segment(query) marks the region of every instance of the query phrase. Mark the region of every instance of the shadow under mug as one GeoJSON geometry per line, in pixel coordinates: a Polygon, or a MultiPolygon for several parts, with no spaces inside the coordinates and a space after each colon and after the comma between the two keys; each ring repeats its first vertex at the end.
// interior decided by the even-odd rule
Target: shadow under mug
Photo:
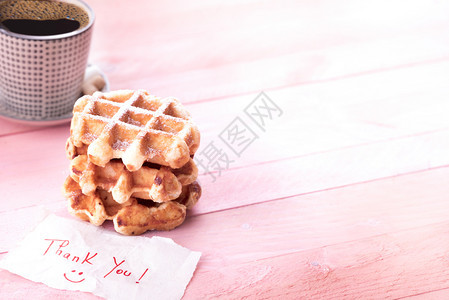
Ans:
{"type": "Polygon", "coordinates": [[[89,15],[89,21],[87,25],[74,31],[62,34],[43,36],[28,35],[20,34],[9,31],[4,28],[0,28],[0,104],[11,113],[21,119],[34,121],[55,119],[71,112],[75,101],[81,96],[81,88],[87,64],[93,25],[95,16],[91,8],[81,0],[57,0],[63,2],[70,3],[82,8],[89,15]]]}

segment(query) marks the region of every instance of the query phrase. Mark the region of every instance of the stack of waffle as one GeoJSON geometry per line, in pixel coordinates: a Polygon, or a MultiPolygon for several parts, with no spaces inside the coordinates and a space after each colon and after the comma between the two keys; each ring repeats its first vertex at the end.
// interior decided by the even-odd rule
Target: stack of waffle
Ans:
{"type": "Polygon", "coordinates": [[[201,188],[197,181],[198,170],[192,158],[199,146],[200,136],[198,129],[192,122],[188,113],[178,100],[171,98],[158,98],[143,91],[123,90],[105,93],[96,92],[91,96],[84,96],[75,103],[71,128],[71,133],[66,145],[66,153],[71,161],[70,174],[63,185],[63,192],[69,203],[69,213],[98,226],[106,220],[112,220],[116,231],[126,235],[137,235],[149,230],[170,230],[183,223],[187,210],[196,204],[201,195],[201,188]]]}

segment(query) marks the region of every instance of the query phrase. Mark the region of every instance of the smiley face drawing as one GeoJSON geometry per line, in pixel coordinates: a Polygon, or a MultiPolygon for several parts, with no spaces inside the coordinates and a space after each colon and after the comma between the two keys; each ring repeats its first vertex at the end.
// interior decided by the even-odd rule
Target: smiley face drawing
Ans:
{"type": "Polygon", "coordinates": [[[83,273],[84,272],[78,272],[77,276],[76,274],[76,270],[73,270],[69,273],[71,278],[78,277],[74,279],[78,279],[78,280],[69,279],[67,276],[67,273],[64,273],[64,278],[69,281],[73,283],[80,283],[85,280],[85,278],[79,279],[81,275],[82,277],[83,273]],[[71,273],[73,274],[70,274],[71,273]]]}

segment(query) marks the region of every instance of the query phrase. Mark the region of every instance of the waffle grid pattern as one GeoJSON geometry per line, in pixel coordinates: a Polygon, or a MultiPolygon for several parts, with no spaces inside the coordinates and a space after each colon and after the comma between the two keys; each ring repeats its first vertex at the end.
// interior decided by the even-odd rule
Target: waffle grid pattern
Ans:
{"type": "Polygon", "coordinates": [[[66,155],[71,160],[70,174],[63,186],[64,195],[68,199],[69,213],[98,226],[106,220],[113,220],[115,231],[127,235],[137,235],[149,230],[170,230],[182,224],[186,216],[186,211],[196,204],[201,195],[201,188],[197,181],[198,169],[193,159],[200,142],[200,135],[196,126],[191,122],[189,113],[184,108],[179,101],[173,98],[159,98],[142,91],[121,90],[107,93],[98,92],[78,99],[74,106],[71,127],[71,134],[66,143],[66,155]]]}
{"type": "Polygon", "coordinates": [[[190,122],[190,117],[187,111],[183,109],[178,100],[171,98],[160,99],[150,95],[144,91],[122,91],[110,93],[96,93],[92,96],[85,96],[79,99],[75,105],[72,123],[72,135],[75,146],[80,146],[84,143],[89,145],[88,154],[92,162],[103,167],[108,161],[114,158],[121,158],[128,170],[133,171],[138,170],[146,160],[147,161],[176,168],[182,167],[196,151],[199,145],[199,132],[195,125],[190,122]]]}

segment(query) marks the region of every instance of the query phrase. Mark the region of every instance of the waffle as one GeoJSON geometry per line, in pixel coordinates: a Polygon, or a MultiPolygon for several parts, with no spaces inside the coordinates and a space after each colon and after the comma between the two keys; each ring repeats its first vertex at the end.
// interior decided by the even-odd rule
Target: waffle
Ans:
{"type": "Polygon", "coordinates": [[[105,220],[112,220],[119,210],[123,207],[137,203],[133,197],[128,202],[120,204],[114,201],[111,196],[104,192],[97,192],[92,195],[87,195],[83,194],[81,188],[78,183],[69,176],[66,180],[63,186],[63,192],[65,196],[69,201],[68,209],[71,214],[85,221],[88,221],[97,226],[102,225],[105,220]]]}
{"type": "Polygon", "coordinates": [[[131,196],[143,199],[149,199],[158,202],[164,202],[178,198],[181,192],[182,185],[187,185],[195,181],[197,177],[198,170],[193,160],[191,158],[186,165],[179,169],[172,169],[164,166],[162,167],[156,165],[150,166],[145,165],[135,172],[129,172],[119,160],[113,160],[109,162],[103,167],[99,167],[88,161],[87,155],[78,155],[71,162],[70,171],[70,175],[74,180],[80,184],[83,193],[87,195],[94,193],[97,187],[112,192],[115,201],[122,203],[127,201],[131,196]]]}
{"type": "MultiPolygon", "coordinates": [[[[182,185],[187,185],[195,181],[198,175],[198,169],[193,159],[189,159],[189,160],[185,165],[180,168],[176,169],[170,169],[176,176],[182,185]]],[[[66,155],[69,160],[73,160],[76,157],[80,155],[87,155],[88,145],[84,144],[83,143],[80,147],[76,147],[73,142],[70,136],[66,142],[66,155]]]]}
{"type": "Polygon", "coordinates": [[[140,204],[136,204],[131,206],[127,206],[120,210],[113,219],[114,228],[118,232],[125,235],[138,235],[150,230],[170,230],[182,224],[186,215],[186,208],[185,206],[174,201],[166,202],[158,206],[150,207],[140,204]]]}
{"type": "Polygon", "coordinates": [[[74,107],[71,128],[71,136],[74,146],[80,148],[88,144],[87,151],[90,161],[99,166],[104,167],[112,158],[121,158],[124,164],[129,171],[139,170],[145,161],[175,168],[180,168],[186,164],[199,146],[200,136],[198,129],[190,120],[189,114],[184,108],[179,101],[173,98],[157,98],[142,90],[136,91],[122,90],[108,93],[95,92],[92,96],[84,96],[77,100],[74,107]]]}
{"type": "Polygon", "coordinates": [[[176,201],[185,206],[186,206],[187,209],[191,209],[198,201],[201,196],[202,192],[202,191],[201,187],[197,181],[196,181],[188,185],[184,185],[182,188],[182,191],[180,195],[176,200],[176,201]]]}
{"type": "Polygon", "coordinates": [[[180,198],[160,204],[149,200],[140,200],[132,197],[127,201],[123,203],[119,203],[114,200],[112,194],[104,190],[98,189],[91,195],[83,195],[80,185],[69,176],[66,180],[63,187],[63,192],[69,203],[69,212],[79,218],[83,220],[89,221],[93,224],[99,226],[106,220],[113,220],[115,231],[127,235],[137,235],[149,230],[170,230],[182,224],[186,215],[186,208],[191,208],[198,200],[201,195],[201,188],[197,182],[184,186],[180,198]]]}
{"type": "Polygon", "coordinates": [[[87,153],[88,145],[84,144],[82,144],[78,147],[77,147],[74,145],[71,137],[69,137],[66,142],[66,155],[69,160],[71,160],[75,158],[76,156],[81,155],[87,155],[87,153]]]}
{"type": "Polygon", "coordinates": [[[181,194],[181,184],[173,173],[166,166],[159,169],[147,167],[143,167],[135,172],[129,172],[121,162],[114,160],[107,163],[105,167],[99,167],[88,161],[87,155],[80,155],[71,160],[70,175],[81,186],[83,194],[92,195],[98,187],[112,193],[114,200],[120,203],[126,202],[131,196],[146,199],[150,199],[156,202],[163,202],[175,199],[181,194]]]}

